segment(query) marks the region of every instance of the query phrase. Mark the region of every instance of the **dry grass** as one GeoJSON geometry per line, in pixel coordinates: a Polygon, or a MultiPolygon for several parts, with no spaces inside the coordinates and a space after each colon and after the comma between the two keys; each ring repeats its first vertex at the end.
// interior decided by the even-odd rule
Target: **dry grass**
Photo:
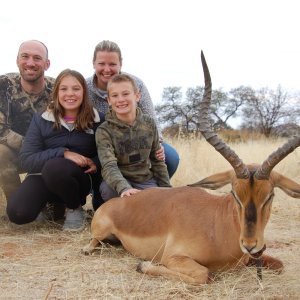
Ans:
{"type": "MultiPolygon", "coordinates": [[[[62,232],[58,224],[48,224],[42,225],[34,223],[23,226],[18,226],[10,223],[5,216],[5,205],[2,197],[0,208],[0,289],[0,299],[145,299],[280,299],[299,299],[300,287],[299,281],[300,271],[300,238],[299,234],[300,220],[300,201],[289,197],[277,189],[274,202],[272,216],[265,233],[267,246],[267,253],[279,257],[285,263],[285,271],[280,276],[268,271],[263,271],[263,282],[258,282],[255,268],[245,268],[236,272],[216,274],[214,283],[201,286],[193,286],[180,282],[146,276],[135,271],[138,259],[130,255],[120,247],[103,246],[91,256],[85,256],[80,253],[81,248],[89,241],[89,227],[80,233],[67,234],[62,232]]],[[[204,141],[183,139],[170,141],[180,152],[181,161],[179,169],[172,181],[174,186],[183,185],[197,181],[202,178],[215,172],[229,169],[229,164],[204,141]]],[[[245,162],[261,162],[283,142],[260,140],[232,146],[245,162]]],[[[277,166],[276,169],[300,183],[299,160],[300,151],[296,150],[277,166]]]]}

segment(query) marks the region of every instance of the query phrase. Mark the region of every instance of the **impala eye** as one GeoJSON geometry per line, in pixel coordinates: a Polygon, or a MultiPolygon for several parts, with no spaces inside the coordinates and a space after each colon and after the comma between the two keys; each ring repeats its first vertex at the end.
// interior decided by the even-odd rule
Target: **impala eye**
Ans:
{"type": "Polygon", "coordinates": [[[263,208],[267,205],[271,203],[273,199],[274,195],[273,193],[271,194],[270,195],[264,203],[262,207],[263,208]]]}
{"type": "Polygon", "coordinates": [[[236,201],[240,208],[242,208],[242,204],[240,200],[238,198],[233,190],[231,190],[231,194],[232,194],[235,200],[236,201]]]}

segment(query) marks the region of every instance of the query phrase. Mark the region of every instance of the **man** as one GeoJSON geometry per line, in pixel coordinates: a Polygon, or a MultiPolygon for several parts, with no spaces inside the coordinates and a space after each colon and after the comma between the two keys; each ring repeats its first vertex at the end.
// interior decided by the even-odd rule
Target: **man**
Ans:
{"type": "Polygon", "coordinates": [[[28,128],[32,117],[35,112],[41,112],[45,110],[48,104],[54,82],[54,78],[45,77],[44,73],[48,70],[50,63],[48,56],[48,49],[42,42],[35,40],[30,40],[22,43],[19,48],[16,62],[19,69],[19,73],[10,73],[0,76],[0,187],[3,189],[6,199],[16,190],[20,183],[19,173],[23,173],[18,165],[18,160],[17,156],[22,144],[23,139],[28,128]]]}

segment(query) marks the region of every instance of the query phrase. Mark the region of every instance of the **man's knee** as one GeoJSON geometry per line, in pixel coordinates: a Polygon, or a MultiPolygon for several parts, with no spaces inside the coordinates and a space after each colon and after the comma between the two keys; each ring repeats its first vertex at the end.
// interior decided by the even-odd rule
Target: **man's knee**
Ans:
{"type": "Polygon", "coordinates": [[[0,186],[3,190],[6,197],[7,198],[12,194],[19,185],[21,181],[20,180],[17,154],[15,152],[5,145],[0,144],[0,163],[1,167],[0,172],[0,186]]]}
{"type": "Polygon", "coordinates": [[[18,160],[18,156],[17,152],[16,152],[7,146],[3,144],[0,144],[0,161],[1,167],[6,167],[4,166],[13,164],[17,166],[18,160]]]}
{"type": "Polygon", "coordinates": [[[5,145],[0,144],[0,163],[1,167],[0,172],[0,185],[1,183],[1,178],[5,177],[6,178],[11,178],[12,175],[19,175],[18,157],[16,153],[8,147],[5,145]]]}

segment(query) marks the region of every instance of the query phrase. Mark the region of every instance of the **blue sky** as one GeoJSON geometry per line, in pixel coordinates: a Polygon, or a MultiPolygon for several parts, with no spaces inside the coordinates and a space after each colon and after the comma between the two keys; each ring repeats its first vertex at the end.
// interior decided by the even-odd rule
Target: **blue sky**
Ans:
{"type": "Polygon", "coordinates": [[[300,42],[299,35],[300,21],[297,0],[250,0],[166,0],[162,1],[120,0],[88,0],[84,1],[72,0],[51,1],[33,0],[12,0],[1,3],[0,20],[1,43],[0,56],[0,74],[17,70],[15,61],[18,47],[21,42],[28,39],[39,39],[49,47],[51,65],[46,75],[55,77],[63,68],[72,68],[81,72],[86,77],[93,74],[92,61],[93,49],[98,42],[104,39],[109,39],[118,43],[123,53],[123,70],[136,75],[145,82],[155,103],[159,102],[164,87],[172,86],[193,87],[204,84],[200,59],[201,48],[203,49],[211,72],[213,87],[226,90],[242,85],[249,85],[255,88],[264,87],[276,88],[279,83],[284,88],[290,90],[300,90],[300,42]]]}

